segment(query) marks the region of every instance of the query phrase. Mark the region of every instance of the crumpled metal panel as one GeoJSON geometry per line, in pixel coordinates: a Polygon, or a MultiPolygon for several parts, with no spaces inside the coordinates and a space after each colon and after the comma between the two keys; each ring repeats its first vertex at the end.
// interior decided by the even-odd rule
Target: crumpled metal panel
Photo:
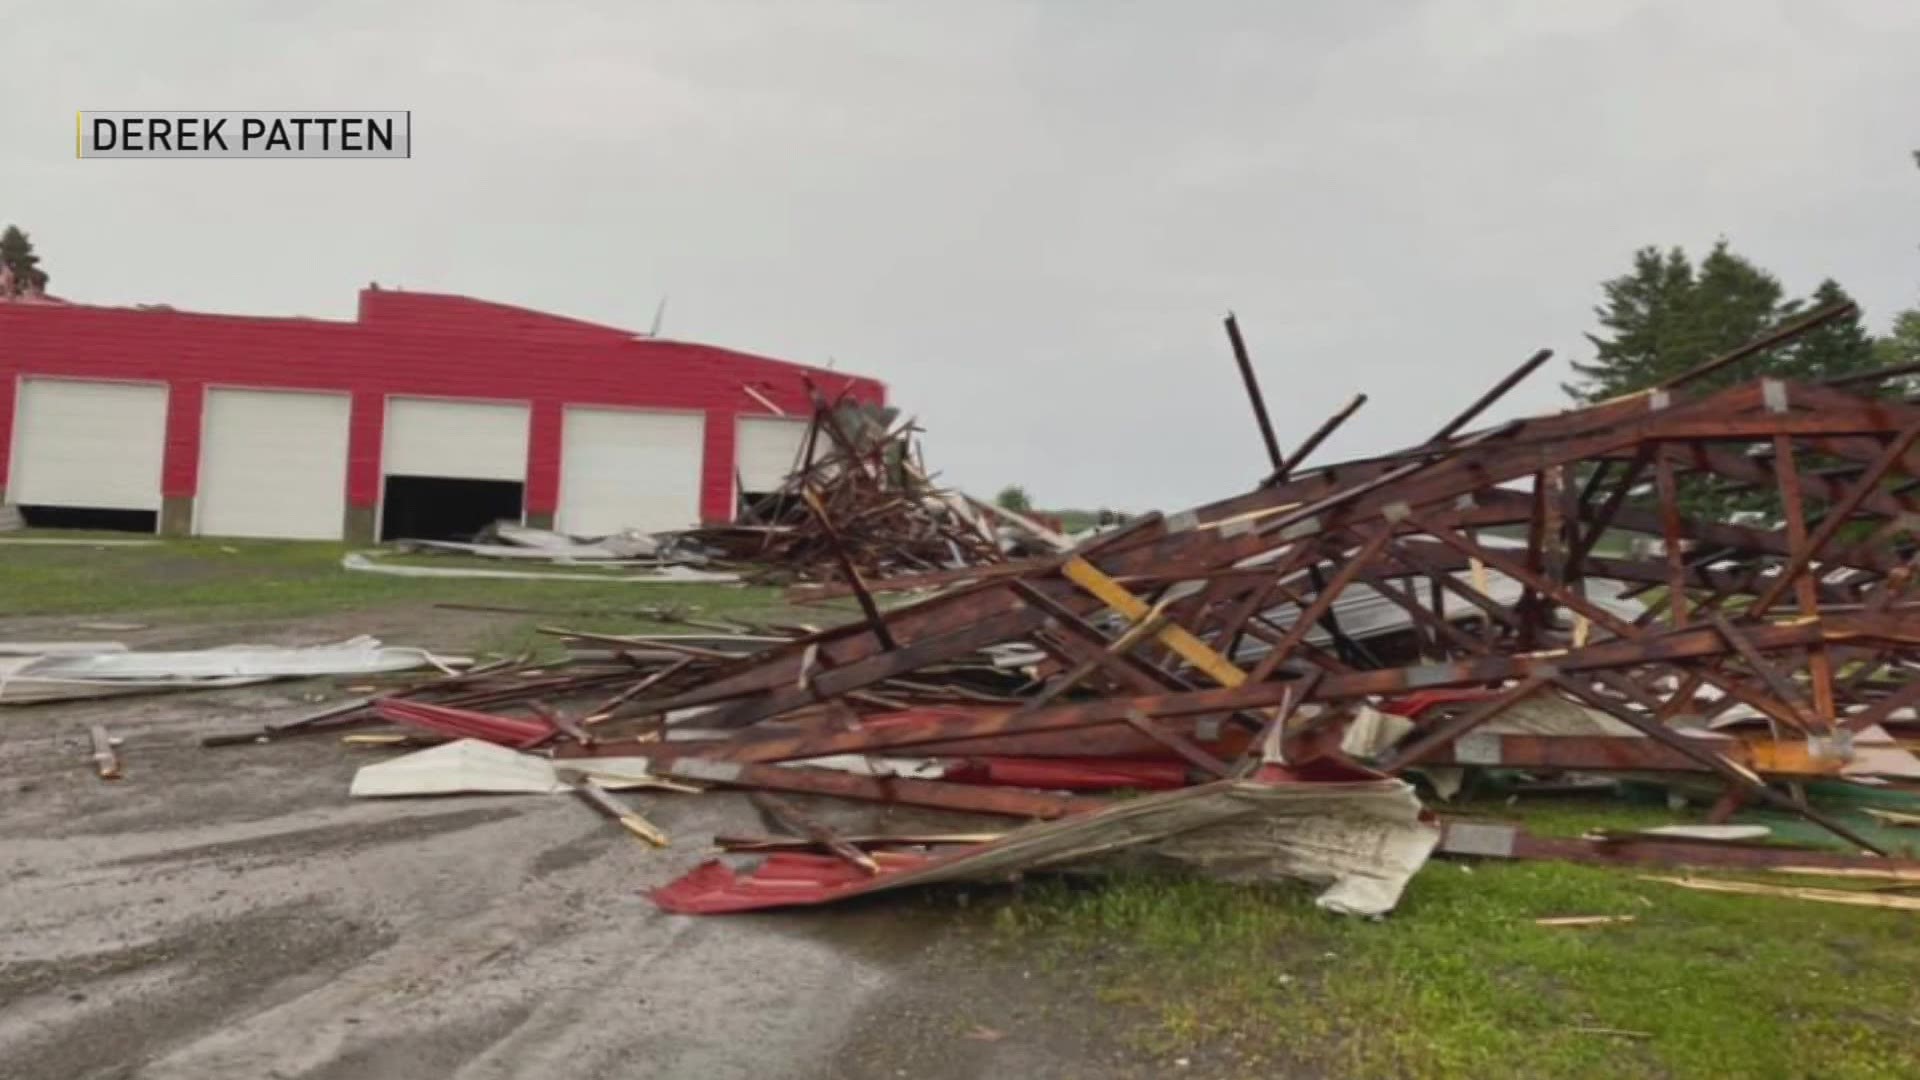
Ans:
{"type": "Polygon", "coordinates": [[[1002,880],[1025,872],[1071,865],[1134,848],[1190,864],[1235,881],[1303,880],[1328,887],[1315,902],[1333,912],[1372,916],[1387,914],[1440,840],[1440,828],[1424,818],[1411,786],[1393,779],[1321,782],[1274,782],[1259,779],[1221,781],[1118,803],[1105,810],[1029,826],[991,842],[939,857],[883,854],[881,875],[869,876],[840,860],[778,855],[744,876],[715,860],[651,893],[658,906],[675,913],[704,914],[832,902],[846,897],[908,886],[960,881],[1002,880]]]}

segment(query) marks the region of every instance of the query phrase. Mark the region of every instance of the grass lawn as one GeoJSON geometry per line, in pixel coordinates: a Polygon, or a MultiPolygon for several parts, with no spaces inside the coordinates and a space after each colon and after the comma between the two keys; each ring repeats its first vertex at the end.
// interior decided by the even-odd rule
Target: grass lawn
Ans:
{"type": "MultiPolygon", "coordinates": [[[[1038,882],[996,913],[997,940],[1055,971],[1070,972],[1106,1005],[1136,1012],[1138,1049],[1170,1059],[1191,1054],[1245,1075],[1468,1077],[1909,1077],[1920,1075],[1920,924],[1912,913],[1691,892],[1616,870],[1562,864],[1435,861],[1416,877],[1399,910],[1382,923],[1339,918],[1313,908],[1310,889],[1232,887],[1189,878],[1131,876],[1098,887],[1038,882]],[[1632,914],[1633,923],[1576,929],[1537,927],[1535,917],[1632,914]]],[[[1654,808],[1544,802],[1527,822],[1539,832],[1575,832],[1594,826],[1639,827],[1676,816],[1654,808]]],[[[1797,877],[1773,882],[1845,887],[1844,883],[1797,877]]],[[[1515,813],[1502,804],[1475,811],[1515,813]]]]}
{"type": "MultiPolygon", "coordinates": [[[[788,608],[777,589],[736,585],[405,578],[342,570],[341,559],[352,548],[338,543],[180,539],[139,547],[0,545],[0,616],[141,614],[179,620],[235,620],[309,616],[393,606],[456,603],[523,607],[603,631],[660,625],[639,612],[642,607],[698,609],[700,615],[829,623],[845,620],[851,603],[788,608]]],[[[466,558],[420,555],[386,560],[424,566],[496,568],[616,575],[632,570],[599,571],[581,567],[554,568],[466,558]]],[[[37,537],[64,535],[48,532],[18,534],[37,537]]]]}

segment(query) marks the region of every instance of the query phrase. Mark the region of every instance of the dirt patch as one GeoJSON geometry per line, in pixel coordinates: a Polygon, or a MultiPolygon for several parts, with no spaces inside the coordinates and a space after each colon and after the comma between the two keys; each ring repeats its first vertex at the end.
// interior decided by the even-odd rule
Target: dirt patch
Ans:
{"type": "Polygon", "coordinates": [[[542,852],[533,860],[531,871],[535,876],[545,878],[591,861],[602,856],[617,843],[624,842],[624,838],[610,831],[600,831],[548,849],[542,852]]]}
{"type": "Polygon", "coordinates": [[[299,1080],[364,1080],[375,1077],[448,1077],[529,1020],[533,1012],[532,1005],[522,1004],[492,1010],[484,1015],[449,1020],[432,1027],[368,1041],[332,1061],[300,1075],[299,1080]]]}
{"type": "Polygon", "coordinates": [[[223,862],[296,859],[331,852],[350,851],[369,846],[425,841],[435,836],[517,816],[518,811],[508,807],[479,808],[372,823],[351,823],[280,832],[253,839],[227,841],[173,849],[115,860],[104,865],[112,867],[173,864],[209,858],[223,862]]]}
{"type": "Polygon", "coordinates": [[[0,1078],[26,1080],[135,1076],[140,1063],[210,1027],[290,998],[382,947],[389,938],[378,928],[344,921],[313,904],[293,904],[235,917],[197,922],[170,936],[129,948],[99,952],[74,960],[0,966],[0,995],[8,1019],[0,1022],[0,1078]]]}

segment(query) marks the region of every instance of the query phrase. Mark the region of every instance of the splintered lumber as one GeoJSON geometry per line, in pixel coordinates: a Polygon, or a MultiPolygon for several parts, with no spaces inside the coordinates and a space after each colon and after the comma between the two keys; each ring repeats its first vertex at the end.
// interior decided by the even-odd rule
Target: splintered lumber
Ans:
{"type": "Polygon", "coordinates": [[[352,733],[340,736],[341,745],[352,747],[425,747],[442,744],[445,740],[437,737],[406,733],[378,732],[374,733],[352,733]]]}
{"type": "Polygon", "coordinates": [[[202,737],[201,744],[204,748],[247,744],[266,741],[279,736],[352,718],[361,715],[370,715],[372,698],[357,698],[352,700],[329,706],[292,719],[269,723],[251,731],[215,734],[202,737]]]}
{"type": "Polygon", "coordinates": [[[1641,880],[1659,882],[1693,890],[1798,900],[1905,911],[1920,911],[1920,897],[1897,896],[1874,892],[1768,885],[1738,881],[1680,877],[1642,876],[1641,880]]]}
{"type": "Polygon", "coordinates": [[[1541,927],[1560,928],[1580,928],[1598,926],[1627,924],[1636,921],[1636,915],[1596,915],[1594,916],[1570,916],[1535,918],[1534,924],[1541,927]]]}
{"type": "Polygon", "coordinates": [[[550,724],[558,731],[582,745],[591,745],[593,737],[582,729],[579,725],[559,711],[539,702],[530,702],[528,708],[550,724]]]}
{"type": "Polygon", "coordinates": [[[1920,828],[1920,814],[1913,814],[1874,808],[1862,808],[1862,812],[1885,824],[1900,827],[1920,828]]]}
{"type": "Polygon", "coordinates": [[[667,835],[634,810],[610,794],[594,779],[577,770],[562,770],[561,776],[581,799],[613,820],[637,838],[655,847],[667,847],[671,843],[667,835]]]}
{"type": "MultiPolygon", "coordinates": [[[[850,844],[868,847],[914,847],[965,846],[993,842],[1006,834],[1000,832],[969,832],[971,833],[841,834],[838,838],[850,844]]],[[[747,853],[781,851],[801,851],[824,847],[821,841],[808,837],[767,837],[716,835],[713,844],[722,850],[747,853]]]]}
{"type": "Polygon", "coordinates": [[[121,762],[113,740],[104,725],[91,725],[90,732],[92,758],[97,775],[103,780],[116,780],[122,777],[122,769],[121,762]]]}
{"type": "Polygon", "coordinates": [[[1646,1040],[1654,1038],[1654,1032],[1632,1029],[1625,1029],[1602,1026],[1586,1025],[1578,1025],[1567,1029],[1573,1032],[1618,1038],[1637,1040],[1646,1040]]]}
{"type": "Polygon", "coordinates": [[[869,875],[880,874],[880,867],[874,859],[824,824],[806,814],[785,800],[765,792],[751,792],[750,796],[755,805],[782,826],[815,842],[869,875]]]}
{"type": "Polygon", "coordinates": [[[1033,819],[1050,819],[1095,810],[1106,804],[1102,800],[1031,790],[886,776],[865,776],[822,768],[743,764],[690,757],[672,759],[659,765],[659,771],[676,779],[742,788],[837,796],[863,801],[975,812],[1033,819]]]}
{"type": "MultiPolygon", "coordinates": [[[[1791,869],[1797,873],[1836,873],[1842,877],[1858,870],[1877,876],[1920,874],[1920,861],[1773,845],[1717,843],[1699,840],[1638,835],[1627,837],[1543,837],[1513,823],[1447,820],[1438,851],[1443,854],[1481,858],[1566,861],[1596,865],[1637,866],[1742,871],[1791,869]]],[[[1903,877],[1885,877],[1889,880],[1907,880],[1903,877]]]]}
{"type": "Polygon", "coordinates": [[[1910,867],[1851,866],[1843,867],[1828,867],[1790,865],[1769,867],[1769,872],[1791,874],[1914,884],[1920,884],[1920,868],[1910,867]]]}
{"type": "MultiPolygon", "coordinates": [[[[806,386],[814,408],[792,470],[776,489],[743,506],[735,523],[689,530],[674,535],[719,559],[744,564],[747,579],[767,583],[807,582],[859,596],[884,588],[888,576],[938,574],[960,567],[986,567],[1003,562],[1008,554],[988,521],[968,506],[963,495],[936,487],[921,464],[912,421],[889,426],[878,412],[840,397],[831,399],[809,381],[806,386]]],[[[1041,524],[1020,518],[1030,533],[1049,543],[1058,537],[1041,524]]]]}

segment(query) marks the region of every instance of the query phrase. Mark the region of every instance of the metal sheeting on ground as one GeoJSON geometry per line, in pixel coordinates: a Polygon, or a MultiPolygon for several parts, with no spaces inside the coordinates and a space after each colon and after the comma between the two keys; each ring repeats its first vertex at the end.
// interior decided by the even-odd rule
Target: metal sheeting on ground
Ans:
{"type": "Polygon", "coordinates": [[[634,529],[589,539],[509,522],[499,522],[489,527],[475,542],[406,539],[397,543],[402,549],[413,548],[509,560],[550,562],[562,565],[573,563],[605,563],[638,564],[648,562],[660,551],[661,543],[649,534],[634,529]]]}
{"type": "MultiPolygon", "coordinates": [[[[349,791],[350,797],[365,798],[463,794],[552,794],[572,791],[572,785],[561,779],[551,759],[476,739],[462,739],[356,769],[349,791]]],[[[569,765],[571,771],[583,773],[602,786],[611,789],[660,786],[660,781],[650,774],[646,759],[598,759],[569,765]]]]}
{"type": "Polygon", "coordinates": [[[118,645],[93,653],[58,652],[0,660],[0,704],[17,704],[171,690],[229,687],[275,679],[333,675],[358,675],[404,671],[429,666],[434,659],[423,649],[385,647],[376,639],[364,636],[335,644],[297,647],[241,645],[190,651],[130,651],[118,645]]]}
{"type": "Polygon", "coordinates": [[[1302,880],[1327,887],[1315,903],[1342,914],[1385,915],[1439,842],[1440,828],[1426,821],[1410,786],[1393,780],[1300,783],[1234,779],[1119,802],[1102,811],[1029,826],[990,843],[931,858],[906,856],[875,877],[840,872],[845,863],[776,856],[768,861],[769,877],[739,874],[713,861],[651,894],[665,911],[706,914],[821,903],[889,889],[946,882],[1003,880],[1025,872],[1068,867],[1124,851],[1144,851],[1196,865],[1238,881],[1302,880]],[[818,869],[810,882],[795,870],[818,869]]]}
{"type": "Polygon", "coordinates": [[[644,584],[737,583],[742,580],[739,574],[698,570],[680,566],[669,566],[642,574],[597,574],[500,570],[476,568],[399,565],[380,561],[383,552],[350,552],[342,558],[342,567],[349,571],[375,573],[401,577],[522,580],[644,584]]]}

